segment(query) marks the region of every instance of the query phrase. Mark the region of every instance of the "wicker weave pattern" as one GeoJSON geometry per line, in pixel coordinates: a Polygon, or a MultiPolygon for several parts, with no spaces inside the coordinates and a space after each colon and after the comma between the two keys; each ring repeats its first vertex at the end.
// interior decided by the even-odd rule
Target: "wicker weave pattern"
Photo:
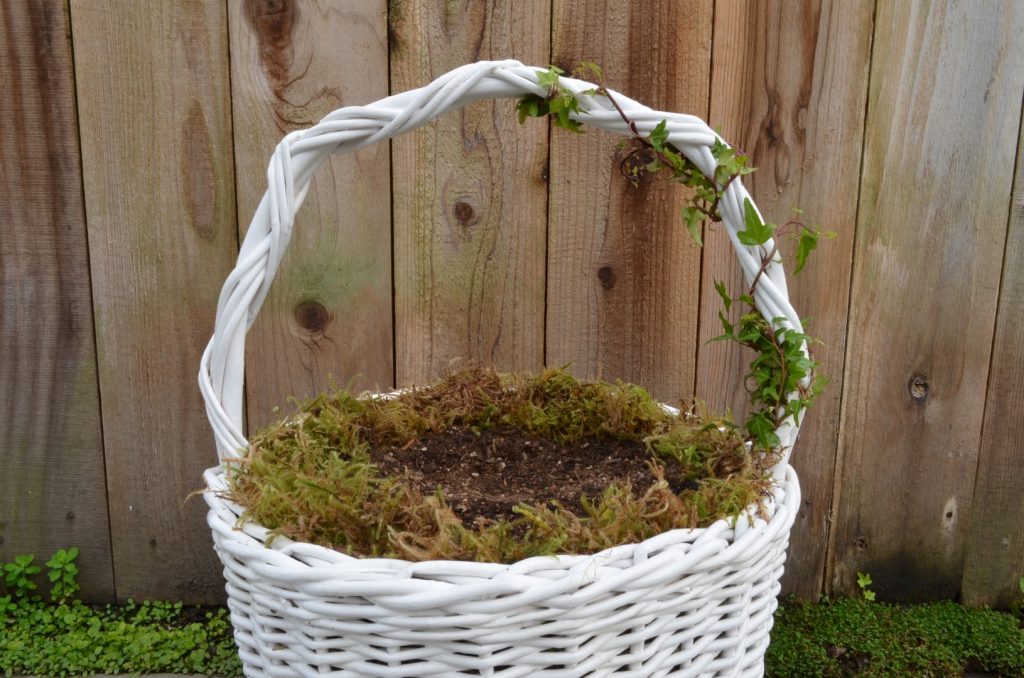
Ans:
{"type": "MultiPolygon", "coordinates": [[[[223,499],[224,467],[211,468],[205,475],[215,547],[224,565],[233,624],[247,675],[254,676],[553,676],[760,676],[790,529],[799,505],[799,485],[787,462],[799,425],[790,418],[777,430],[785,453],[775,468],[776,488],[766,511],[696,530],[674,530],[638,544],[619,546],[596,555],[533,558],[510,565],[439,561],[415,563],[389,559],[356,559],[325,548],[279,538],[267,546],[268,530],[241,519],[242,509],[223,499]]],[[[201,360],[200,385],[222,459],[238,458],[248,445],[241,426],[244,340],[278,268],[314,170],[331,153],[349,152],[419,127],[440,114],[479,99],[546,93],[537,83],[537,70],[513,61],[467,64],[428,85],[366,106],[338,109],[312,128],[288,134],[277,147],[268,170],[268,186],[219,300],[215,332],[201,360]]],[[[615,92],[611,93],[643,134],[666,119],[670,141],[709,176],[716,165],[709,148],[719,138],[703,121],[692,116],[655,111],[615,92]]],[[[761,313],[786,327],[802,328],[789,300],[781,262],[776,258],[759,281],[754,299],[761,313]]],[[[760,252],[737,241],[746,191],[739,180],[731,182],[720,203],[724,224],[749,284],[761,266],[760,252]]],[[[581,122],[626,135],[629,130],[605,98],[581,96],[581,122]]],[[[590,83],[563,77],[563,84],[577,93],[593,88],[590,83]]]]}

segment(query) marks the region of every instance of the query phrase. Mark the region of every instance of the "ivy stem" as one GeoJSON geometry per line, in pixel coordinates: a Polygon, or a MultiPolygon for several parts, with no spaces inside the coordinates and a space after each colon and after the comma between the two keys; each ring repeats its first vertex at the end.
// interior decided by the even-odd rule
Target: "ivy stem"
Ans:
{"type": "Polygon", "coordinates": [[[755,294],[757,285],[762,275],[766,272],[767,268],[771,263],[778,251],[777,242],[773,240],[773,246],[771,251],[766,256],[762,256],[761,264],[750,286],[748,293],[752,298],[755,294]]]}
{"type": "Polygon", "coordinates": [[[715,199],[710,206],[709,210],[705,212],[711,220],[718,222],[722,221],[722,217],[718,212],[718,205],[725,192],[734,180],[736,180],[740,175],[738,172],[729,176],[721,188],[717,190],[715,199]]]}

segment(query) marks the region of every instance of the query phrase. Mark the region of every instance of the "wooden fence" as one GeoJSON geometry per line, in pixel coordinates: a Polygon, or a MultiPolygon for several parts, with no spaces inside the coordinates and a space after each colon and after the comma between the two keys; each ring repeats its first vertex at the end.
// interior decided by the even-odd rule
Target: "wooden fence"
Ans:
{"type": "MultiPolygon", "coordinates": [[[[254,1],[8,0],[0,4],[0,558],[79,545],[84,594],[91,600],[158,597],[206,603],[222,600],[222,583],[198,498],[186,500],[216,456],[194,379],[220,288],[265,183],[265,165],[277,139],[339,106],[364,103],[419,85],[468,60],[511,57],[534,65],[600,62],[609,85],[657,108],[698,113],[753,156],[752,192],[769,218],[786,220],[794,207],[838,234],[792,284],[797,307],[823,342],[816,352],[832,382],[807,424],[795,455],[806,498],[792,540],[785,589],[805,596],[853,591],[858,570],[871,573],[882,598],[908,600],[962,596],[967,603],[1008,604],[1024,571],[1024,194],[1019,133],[1024,79],[1024,2],[873,0],[530,0],[254,1]]],[[[250,336],[247,411],[250,426],[266,422],[275,406],[336,381],[383,387],[427,380],[457,355],[515,370],[570,362],[577,374],[636,380],[670,402],[700,396],[715,407],[744,411],[744,354],[708,340],[718,324],[713,280],[739,277],[721,234],[709,233],[702,252],[678,224],[679,191],[654,181],[633,189],[619,177],[616,139],[597,132],[578,137],[533,121],[520,128],[507,101],[476,104],[414,134],[333,161],[315,179],[282,273],[250,336]]]]}

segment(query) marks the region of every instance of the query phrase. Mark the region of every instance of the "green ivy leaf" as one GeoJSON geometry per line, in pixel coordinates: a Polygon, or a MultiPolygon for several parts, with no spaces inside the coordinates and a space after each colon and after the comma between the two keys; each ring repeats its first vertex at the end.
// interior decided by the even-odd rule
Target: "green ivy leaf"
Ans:
{"type": "Polygon", "coordinates": [[[538,84],[549,89],[558,86],[559,80],[559,76],[565,72],[557,66],[551,65],[547,71],[537,71],[538,80],[538,84]]]}
{"type": "Polygon", "coordinates": [[[726,152],[732,149],[720,139],[716,138],[712,145],[711,151],[712,157],[717,160],[721,160],[726,152]]]}
{"type": "Polygon", "coordinates": [[[655,150],[659,151],[663,151],[668,140],[667,121],[663,119],[656,126],[649,136],[648,139],[655,150]]]}
{"type": "Polygon", "coordinates": [[[579,112],[579,103],[577,99],[568,93],[551,98],[548,102],[549,111],[553,118],[554,124],[570,131],[579,133],[582,132],[582,123],[571,118],[571,114],[579,112]]]}
{"type": "Polygon", "coordinates": [[[744,220],[746,229],[737,233],[740,243],[750,246],[764,245],[771,237],[775,228],[774,224],[767,224],[761,220],[753,204],[749,198],[744,198],[744,220]]]}
{"type": "Polygon", "coordinates": [[[775,432],[775,427],[774,423],[769,415],[766,411],[752,413],[746,423],[746,428],[748,432],[760,445],[763,449],[772,449],[777,447],[780,443],[778,436],[775,432]]]}
{"type": "Polygon", "coordinates": [[[802,271],[811,252],[815,250],[818,244],[820,234],[818,232],[808,228],[802,229],[797,241],[796,260],[796,264],[794,270],[794,275],[798,274],[802,271]]]}
{"type": "Polygon", "coordinates": [[[733,301],[726,288],[724,281],[719,280],[714,283],[716,292],[718,293],[722,300],[726,311],[730,310],[733,301]]]}
{"type": "Polygon", "coordinates": [[[703,246],[701,229],[703,220],[705,215],[697,208],[691,205],[683,208],[681,213],[683,222],[684,222],[689,233],[698,246],[703,246]]]}
{"type": "Polygon", "coordinates": [[[542,117],[548,114],[548,103],[546,99],[529,93],[517,102],[517,108],[519,123],[523,124],[528,117],[542,117]]]}

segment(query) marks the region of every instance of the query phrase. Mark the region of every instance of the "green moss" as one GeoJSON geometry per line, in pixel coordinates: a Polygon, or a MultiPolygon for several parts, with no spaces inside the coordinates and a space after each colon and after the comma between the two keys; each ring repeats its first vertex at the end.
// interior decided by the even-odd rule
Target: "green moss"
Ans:
{"type": "Polygon", "coordinates": [[[670,529],[707,525],[715,519],[736,515],[764,497],[769,487],[765,457],[751,454],[736,427],[717,421],[705,422],[691,414],[671,415],[647,392],[633,385],[578,381],[564,370],[550,369],[532,378],[473,368],[449,375],[437,386],[412,390],[392,399],[359,398],[344,390],[304,403],[295,415],[255,435],[248,456],[229,472],[230,498],[247,508],[247,516],[279,534],[363,556],[512,562],[527,557],[561,552],[592,553],[617,544],[639,541],[670,529]],[[370,447],[406,447],[423,434],[453,427],[482,431],[488,429],[514,430],[567,443],[593,438],[617,438],[647,442],[655,482],[645,489],[613,482],[600,497],[584,497],[572,508],[552,501],[541,505],[518,504],[514,521],[481,519],[465,526],[447,504],[442,490],[426,497],[401,478],[384,476],[371,461],[370,447]],[[674,493],[664,475],[666,462],[680,465],[686,488],[674,493]]]}
{"type": "Polygon", "coordinates": [[[986,609],[973,609],[946,602],[907,607],[859,600],[840,600],[814,605],[791,600],[779,608],[766,661],[767,674],[778,678],[804,676],[960,676],[965,669],[988,671],[1004,676],[1024,676],[1024,631],[1011,615],[986,609]]]}

